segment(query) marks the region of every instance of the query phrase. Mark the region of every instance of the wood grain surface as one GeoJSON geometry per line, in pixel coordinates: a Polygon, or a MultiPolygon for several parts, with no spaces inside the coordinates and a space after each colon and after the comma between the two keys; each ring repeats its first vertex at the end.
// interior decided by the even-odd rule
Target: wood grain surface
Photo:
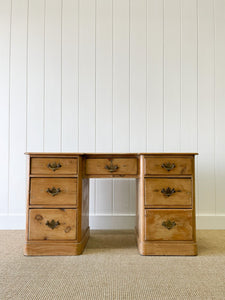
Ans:
{"type": "Polygon", "coordinates": [[[31,174],[44,174],[55,175],[62,174],[60,175],[67,174],[77,174],[78,168],[77,163],[77,159],[71,158],[51,157],[47,158],[31,158],[31,174]],[[50,168],[48,167],[48,163],[49,164],[53,165],[54,163],[62,165],[58,169],[54,171],[50,168]]]}
{"type": "Polygon", "coordinates": [[[29,240],[76,240],[76,225],[77,211],[74,209],[29,209],[29,240]],[[47,225],[48,221],[50,224],[53,220],[60,224],[53,229],[47,225]]]}
{"type": "Polygon", "coordinates": [[[30,197],[30,205],[77,205],[77,178],[31,178],[30,197]],[[52,188],[59,189],[59,193],[53,196],[48,190],[49,188],[51,193],[54,189],[52,188]]]}
{"type": "Polygon", "coordinates": [[[192,240],[192,210],[188,209],[172,209],[168,210],[164,209],[153,209],[155,210],[145,209],[145,240],[151,240],[160,241],[160,240],[167,241],[185,241],[192,240]],[[174,222],[175,226],[173,228],[169,229],[163,226],[163,222],[169,222],[167,221],[174,222]]]}
{"type": "Polygon", "coordinates": [[[148,206],[178,207],[180,206],[191,207],[192,203],[192,179],[188,178],[145,178],[145,205],[148,206]],[[170,195],[165,195],[168,188],[172,191],[170,195]]]}

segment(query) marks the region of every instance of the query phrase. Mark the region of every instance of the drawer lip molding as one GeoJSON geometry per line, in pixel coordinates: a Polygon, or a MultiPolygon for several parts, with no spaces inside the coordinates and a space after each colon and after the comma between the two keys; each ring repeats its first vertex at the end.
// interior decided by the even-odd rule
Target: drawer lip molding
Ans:
{"type": "Polygon", "coordinates": [[[73,175],[78,173],[78,160],[77,158],[73,158],[49,157],[50,158],[42,157],[31,157],[31,175],[53,175],[51,176],[58,175],[73,175]]]}
{"type": "Polygon", "coordinates": [[[145,240],[148,241],[193,241],[193,217],[192,210],[190,209],[145,209],[145,240]]]}
{"type": "Polygon", "coordinates": [[[71,209],[39,209],[35,208],[29,210],[29,241],[38,240],[77,240],[76,228],[77,230],[77,209],[71,209]]]}
{"type": "Polygon", "coordinates": [[[77,178],[61,178],[63,177],[51,178],[53,177],[48,178],[32,177],[30,180],[30,205],[52,206],[62,205],[60,206],[66,205],[70,205],[77,206],[77,178]],[[56,189],[56,193],[54,193],[54,188],[56,189]]]}
{"type": "Polygon", "coordinates": [[[193,188],[193,180],[189,177],[183,178],[175,177],[177,178],[159,177],[152,177],[150,178],[145,178],[145,182],[144,186],[145,192],[145,206],[151,207],[172,208],[176,208],[180,207],[187,208],[192,208],[193,188]]]}

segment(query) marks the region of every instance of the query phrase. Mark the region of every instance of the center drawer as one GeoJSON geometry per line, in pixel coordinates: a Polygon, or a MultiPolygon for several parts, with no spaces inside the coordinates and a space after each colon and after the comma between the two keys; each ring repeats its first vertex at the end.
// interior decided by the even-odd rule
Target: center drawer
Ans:
{"type": "Polygon", "coordinates": [[[77,205],[77,178],[31,178],[30,191],[30,205],[77,205]]]}
{"type": "Polygon", "coordinates": [[[176,207],[191,207],[192,203],[192,178],[145,178],[145,206],[151,206],[176,207]]]}
{"type": "Polygon", "coordinates": [[[76,225],[77,213],[76,209],[29,209],[29,240],[76,240],[76,225]]]}
{"type": "Polygon", "coordinates": [[[109,159],[105,158],[99,159],[93,159],[89,158],[91,159],[86,159],[86,174],[89,175],[115,175],[113,174],[122,175],[133,175],[137,174],[137,159],[135,158],[117,158],[109,159]]]}

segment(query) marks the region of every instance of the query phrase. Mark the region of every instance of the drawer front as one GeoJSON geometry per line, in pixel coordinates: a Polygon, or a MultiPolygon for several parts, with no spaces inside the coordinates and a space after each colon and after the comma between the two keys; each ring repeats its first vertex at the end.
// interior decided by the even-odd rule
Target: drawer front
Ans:
{"type": "Polygon", "coordinates": [[[114,159],[86,159],[86,174],[89,175],[111,175],[118,174],[118,175],[122,174],[127,175],[133,175],[137,174],[137,159],[135,158],[116,158],[114,159]]]}
{"type": "Polygon", "coordinates": [[[171,178],[145,178],[145,205],[150,206],[162,206],[167,207],[182,206],[191,207],[192,203],[192,179],[181,178],[177,179],[171,178]]]}
{"type": "Polygon", "coordinates": [[[77,205],[77,178],[31,178],[30,191],[30,204],[33,205],[77,205]]]}
{"type": "Polygon", "coordinates": [[[153,210],[147,209],[145,211],[145,240],[150,241],[176,241],[180,240],[184,241],[188,241],[192,240],[192,210],[176,209],[178,210],[172,209],[168,210],[160,209],[161,210],[155,209],[153,210]]]}
{"type": "Polygon", "coordinates": [[[160,174],[167,175],[189,175],[193,173],[192,166],[193,158],[191,157],[172,157],[167,156],[163,157],[153,157],[145,158],[145,174],[149,174],[162,175],[160,174]]]}
{"type": "Polygon", "coordinates": [[[72,175],[77,174],[78,166],[78,160],[75,158],[32,158],[31,161],[31,175],[40,174],[46,175],[44,174],[59,175],[57,174],[72,175]]]}
{"type": "Polygon", "coordinates": [[[77,213],[75,209],[29,209],[29,240],[76,240],[76,217],[77,219],[76,213],[77,213]]]}

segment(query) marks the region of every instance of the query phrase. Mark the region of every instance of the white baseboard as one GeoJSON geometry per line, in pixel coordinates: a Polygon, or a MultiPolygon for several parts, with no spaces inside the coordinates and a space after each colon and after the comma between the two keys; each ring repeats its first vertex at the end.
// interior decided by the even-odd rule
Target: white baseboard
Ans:
{"type": "MultiPolygon", "coordinates": [[[[121,229],[134,229],[136,221],[135,215],[126,215],[128,214],[121,215],[90,215],[90,229],[105,229],[111,230],[116,229],[114,230],[121,229]]],[[[24,214],[14,214],[8,215],[4,214],[0,214],[0,230],[21,230],[25,229],[26,219],[24,214]]],[[[221,229],[225,230],[225,215],[219,215],[215,216],[209,215],[201,215],[196,217],[196,223],[197,229],[221,229]]]]}
{"type": "Polygon", "coordinates": [[[196,217],[196,225],[197,229],[223,229],[224,231],[225,227],[225,215],[219,215],[215,216],[211,215],[200,215],[196,217]]]}
{"type": "Polygon", "coordinates": [[[125,229],[123,230],[130,229],[135,229],[136,217],[135,215],[113,215],[115,216],[109,215],[91,215],[89,218],[90,228],[93,229],[102,229],[111,230],[116,229],[114,230],[121,229],[125,229]]]}
{"type": "Polygon", "coordinates": [[[0,214],[0,230],[24,230],[26,226],[26,218],[25,214],[0,214]]]}

